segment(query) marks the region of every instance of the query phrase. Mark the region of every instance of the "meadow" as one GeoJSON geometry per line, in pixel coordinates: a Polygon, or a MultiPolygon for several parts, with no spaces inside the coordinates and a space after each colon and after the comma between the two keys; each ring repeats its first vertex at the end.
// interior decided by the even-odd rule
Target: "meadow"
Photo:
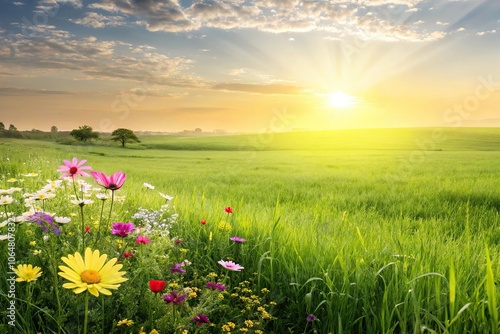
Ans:
{"type": "MultiPolygon", "coordinates": [[[[34,222],[16,223],[16,264],[30,264],[41,267],[44,274],[34,282],[16,282],[16,326],[8,324],[9,289],[8,242],[1,241],[0,285],[1,289],[0,332],[31,333],[243,333],[498,333],[499,329],[499,296],[496,283],[500,275],[499,260],[500,250],[499,195],[500,129],[491,128],[442,129],[381,129],[291,133],[265,133],[250,135],[185,137],[176,135],[140,137],[141,143],[120,148],[106,142],[87,145],[63,145],[53,142],[0,138],[0,189],[22,188],[12,203],[2,204],[3,221],[30,209],[24,206],[22,194],[40,189],[50,180],[58,180],[63,159],[85,159],[92,170],[110,174],[120,170],[127,174],[125,184],[116,191],[116,203],[97,200],[85,206],[70,204],[71,183],[66,182],[53,198],[33,203],[38,209],[71,218],[72,222],[62,225],[60,235],[47,237],[34,222]],[[128,279],[110,296],[90,297],[88,319],[83,320],[85,299],[90,293],[76,294],[62,286],[66,281],[57,273],[63,256],[84,251],[83,245],[92,245],[111,257],[118,257],[128,279]],[[155,212],[161,211],[169,223],[168,231],[142,230],[152,243],[140,244],[110,234],[111,222],[134,222],[137,227],[146,222],[133,216],[142,208],[155,212]],[[150,280],[165,280],[162,296],[177,291],[187,294],[185,303],[168,303],[147,287],[150,280]],[[217,262],[228,259],[245,267],[240,271],[229,271],[217,262]],[[206,288],[207,282],[225,285],[224,292],[206,288]],[[173,265],[182,263],[183,273],[171,269],[173,265]],[[229,240],[234,237],[245,238],[244,243],[229,240]],[[169,194],[173,199],[168,201],[158,193],[169,194]],[[209,322],[200,321],[200,314],[209,317],[209,322]]],[[[93,178],[80,178],[94,185],[93,178]]],[[[0,234],[7,234],[5,225],[0,234]]]]}

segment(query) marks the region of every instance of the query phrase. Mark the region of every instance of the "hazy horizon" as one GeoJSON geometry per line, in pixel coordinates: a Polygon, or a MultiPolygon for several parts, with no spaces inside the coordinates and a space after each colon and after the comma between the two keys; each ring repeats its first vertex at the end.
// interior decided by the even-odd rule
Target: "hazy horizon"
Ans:
{"type": "Polygon", "coordinates": [[[231,132],[288,131],[299,128],[311,130],[417,127],[500,127],[500,69],[499,65],[500,2],[493,0],[348,0],[338,1],[258,0],[225,1],[221,0],[169,0],[165,1],[105,0],[86,2],[79,0],[2,1],[0,15],[0,120],[8,127],[11,123],[21,130],[37,129],[47,131],[54,125],[63,132],[88,124],[101,133],[124,127],[135,131],[176,132],[200,128],[207,132],[221,129],[231,132]]]}

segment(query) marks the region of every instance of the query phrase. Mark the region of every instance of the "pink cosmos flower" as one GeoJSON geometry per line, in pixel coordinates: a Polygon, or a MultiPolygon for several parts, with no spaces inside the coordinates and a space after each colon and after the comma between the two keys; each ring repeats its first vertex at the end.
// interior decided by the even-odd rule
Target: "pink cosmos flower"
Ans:
{"type": "Polygon", "coordinates": [[[112,225],[112,233],[113,235],[117,235],[121,237],[126,237],[130,233],[134,232],[135,230],[134,224],[131,222],[126,223],[120,222],[114,222],[112,225]]]}
{"type": "Polygon", "coordinates": [[[62,172],[61,173],[61,178],[70,177],[74,178],[76,176],[84,176],[86,177],[91,176],[87,173],[83,171],[85,170],[91,170],[91,166],[83,166],[87,161],[88,160],[84,160],[78,161],[77,157],[74,157],[71,162],[67,160],[63,160],[64,164],[58,167],[58,171],[62,172]]]}
{"type": "Polygon", "coordinates": [[[113,191],[116,190],[120,189],[124,183],[126,178],[126,174],[121,172],[122,171],[117,171],[116,173],[112,174],[108,177],[105,173],[101,172],[91,172],[91,174],[94,178],[97,183],[107,189],[109,189],[113,191]]]}
{"type": "Polygon", "coordinates": [[[244,267],[231,261],[225,261],[221,260],[217,262],[225,268],[231,271],[240,271],[245,268],[244,267]]]}
{"type": "Polygon", "coordinates": [[[164,301],[167,303],[172,303],[177,305],[182,304],[182,303],[187,296],[188,295],[184,294],[179,296],[178,291],[173,291],[169,293],[171,294],[167,294],[163,296],[164,301]]]}
{"type": "Polygon", "coordinates": [[[199,314],[190,320],[196,323],[196,326],[201,326],[206,323],[210,323],[209,317],[203,314],[199,313],[199,314]]]}
{"type": "Polygon", "coordinates": [[[233,212],[232,208],[229,206],[225,208],[225,212],[229,214],[232,214],[233,212]]]}
{"type": "Polygon", "coordinates": [[[242,243],[246,241],[246,239],[238,237],[234,236],[236,237],[231,237],[230,240],[236,243],[242,243]]]}
{"type": "Polygon", "coordinates": [[[147,237],[139,235],[136,239],[135,244],[149,244],[150,242],[150,241],[147,237]]]}

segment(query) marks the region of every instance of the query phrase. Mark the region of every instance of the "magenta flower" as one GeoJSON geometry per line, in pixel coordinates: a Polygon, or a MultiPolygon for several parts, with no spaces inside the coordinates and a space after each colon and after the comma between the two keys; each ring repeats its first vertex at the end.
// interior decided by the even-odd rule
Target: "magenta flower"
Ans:
{"type": "Polygon", "coordinates": [[[121,237],[126,237],[130,233],[134,232],[135,230],[134,224],[130,222],[126,223],[120,222],[114,222],[112,225],[112,233],[113,235],[117,235],[121,237]]]}
{"type": "Polygon", "coordinates": [[[184,263],[177,263],[170,267],[170,268],[171,273],[177,273],[184,274],[185,272],[186,271],[181,268],[184,266],[184,263]]]}
{"type": "Polygon", "coordinates": [[[147,237],[139,235],[136,239],[135,244],[149,244],[150,242],[150,241],[147,237]]]}
{"type": "Polygon", "coordinates": [[[61,178],[70,177],[74,178],[74,177],[79,175],[82,176],[87,176],[85,177],[91,176],[87,173],[83,171],[86,170],[91,170],[91,166],[83,166],[87,161],[88,160],[84,160],[78,161],[77,157],[74,157],[71,162],[67,160],[63,160],[64,164],[58,167],[58,171],[62,172],[61,173],[61,178]]]}
{"type": "Polygon", "coordinates": [[[116,173],[112,174],[108,177],[105,173],[101,172],[91,172],[91,174],[94,178],[97,183],[107,189],[109,189],[113,191],[120,189],[125,181],[126,177],[126,174],[121,172],[122,171],[117,171],[116,173]]]}
{"type": "Polygon", "coordinates": [[[163,296],[164,301],[167,303],[172,303],[176,305],[182,304],[182,303],[187,296],[186,294],[180,295],[179,297],[178,291],[173,291],[169,293],[171,294],[167,294],[163,296]]]}
{"type": "Polygon", "coordinates": [[[206,287],[213,290],[225,291],[226,290],[226,286],[220,283],[217,283],[209,281],[209,282],[206,283],[206,287]]]}
{"type": "Polygon", "coordinates": [[[210,323],[210,321],[208,317],[207,316],[200,313],[190,320],[196,323],[196,326],[202,326],[203,324],[210,323]]]}
{"type": "Polygon", "coordinates": [[[234,236],[236,237],[231,237],[230,240],[237,243],[242,243],[246,241],[246,239],[238,237],[234,236]]]}
{"type": "Polygon", "coordinates": [[[307,316],[306,319],[307,322],[313,322],[316,318],[316,316],[312,314],[311,314],[307,316]]]}
{"type": "Polygon", "coordinates": [[[221,260],[217,262],[225,268],[231,271],[240,271],[245,268],[244,267],[231,261],[225,261],[221,260]]]}

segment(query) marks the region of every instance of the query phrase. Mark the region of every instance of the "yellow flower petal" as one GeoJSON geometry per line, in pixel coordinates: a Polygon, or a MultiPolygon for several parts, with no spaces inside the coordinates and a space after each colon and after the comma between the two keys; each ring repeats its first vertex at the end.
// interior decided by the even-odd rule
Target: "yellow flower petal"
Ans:
{"type": "Polygon", "coordinates": [[[111,291],[107,289],[112,289],[116,290],[120,285],[119,283],[129,280],[123,276],[126,272],[119,271],[123,266],[120,264],[116,264],[117,260],[116,258],[111,259],[107,262],[108,255],[102,254],[97,250],[92,251],[89,247],[85,251],[85,255],[84,259],[77,251],[74,255],[69,255],[66,257],[62,257],[62,261],[68,266],[58,266],[61,271],[57,274],[71,282],[63,284],[63,288],[72,289],[75,294],[87,291],[98,298],[100,292],[105,295],[111,295],[111,291]],[[95,280],[89,281],[82,279],[82,273],[96,272],[95,280]]]}

